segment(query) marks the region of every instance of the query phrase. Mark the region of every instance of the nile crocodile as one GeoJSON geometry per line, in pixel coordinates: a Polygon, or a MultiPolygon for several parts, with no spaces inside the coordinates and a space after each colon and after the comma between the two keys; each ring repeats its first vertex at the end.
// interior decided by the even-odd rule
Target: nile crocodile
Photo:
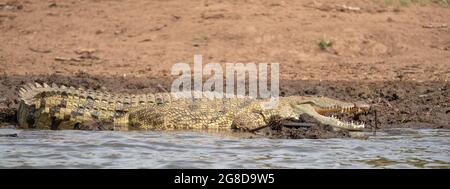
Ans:
{"type": "Polygon", "coordinates": [[[211,129],[215,130],[246,129],[258,128],[266,124],[267,117],[276,116],[287,118],[298,118],[300,114],[307,114],[323,124],[329,125],[338,130],[360,130],[364,129],[364,124],[341,121],[334,116],[328,117],[324,113],[348,112],[363,111],[368,110],[369,105],[362,103],[350,103],[324,97],[306,96],[297,96],[279,97],[278,105],[273,108],[264,108],[263,104],[272,102],[266,99],[242,98],[177,98],[175,93],[160,93],[136,95],[121,95],[92,90],[78,89],[70,87],[34,83],[26,85],[19,90],[20,103],[17,114],[19,128],[56,129],[80,129],[83,125],[91,123],[99,123],[109,130],[166,130],[189,129],[211,129]]]}

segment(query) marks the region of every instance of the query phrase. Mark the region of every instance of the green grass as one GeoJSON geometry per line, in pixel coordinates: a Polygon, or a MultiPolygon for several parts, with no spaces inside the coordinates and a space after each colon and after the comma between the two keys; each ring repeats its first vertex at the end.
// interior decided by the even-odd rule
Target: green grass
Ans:
{"type": "Polygon", "coordinates": [[[450,4],[448,0],[439,0],[438,2],[443,5],[449,7],[450,7],[450,4]]]}
{"type": "Polygon", "coordinates": [[[431,4],[436,4],[448,7],[450,7],[450,5],[449,0],[374,0],[374,1],[379,3],[383,3],[386,5],[391,6],[395,5],[396,6],[403,6],[418,5],[423,6],[431,4]]]}

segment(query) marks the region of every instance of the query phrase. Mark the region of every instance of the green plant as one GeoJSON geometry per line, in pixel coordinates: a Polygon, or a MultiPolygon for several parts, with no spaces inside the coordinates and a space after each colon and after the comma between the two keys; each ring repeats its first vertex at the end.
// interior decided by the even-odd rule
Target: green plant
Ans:
{"type": "Polygon", "coordinates": [[[409,0],[399,0],[400,5],[403,6],[407,6],[412,2],[409,0]]]}
{"type": "Polygon", "coordinates": [[[449,0],[374,0],[372,1],[376,3],[380,3],[384,2],[385,5],[392,6],[401,6],[418,5],[423,6],[431,4],[437,4],[448,7],[450,6],[449,0]]]}
{"type": "Polygon", "coordinates": [[[447,1],[449,0],[440,0],[439,3],[443,5],[448,7],[449,6],[450,6],[449,2],[447,1]]]}
{"type": "Polygon", "coordinates": [[[332,44],[333,43],[324,39],[321,39],[318,44],[318,45],[321,50],[325,50],[331,46],[332,44]]]}

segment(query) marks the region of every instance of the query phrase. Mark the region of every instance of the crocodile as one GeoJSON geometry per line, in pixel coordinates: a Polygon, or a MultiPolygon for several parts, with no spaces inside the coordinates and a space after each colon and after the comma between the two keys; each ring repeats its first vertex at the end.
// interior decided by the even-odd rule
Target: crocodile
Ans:
{"type": "MultiPolygon", "coordinates": [[[[371,107],[363,102],[350,103],[321,96],[292,96],[280,97],[276,100],[245,97],[221,98],[182,98],[176,93],[157,93],[134,95],[114,94],[107,92],[95,90],[61,86],[54,84],[49,85],[45,83],[30,83],[19,89],[19,104],[17,115],[19,128],[50,129],[54,130],[73,129],[82,129],[91,124],[100,124],[104,130],[178,130],[183,129],[200,130],[246,130],[258,128],[266,125],[269,118],[276,116],[283,118],[296,119],[302,114],[307,114],[323,124],[332,126],[335,130],[361,131],[364,127],[364,123],[357,123],[342,121],[335,116],[325,116],[334,113],[346,113],[366,111],[371,107]],[[265,107],[274,103],[277,105],[270,108],[265,107]]],[[[191,94],[197,93],[191,90],[191,94]]]]}

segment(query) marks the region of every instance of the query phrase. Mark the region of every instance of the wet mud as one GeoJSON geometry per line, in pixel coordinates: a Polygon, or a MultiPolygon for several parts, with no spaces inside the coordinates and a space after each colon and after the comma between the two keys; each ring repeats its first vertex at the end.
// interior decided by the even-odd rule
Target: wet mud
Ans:
{"type": "MultiPolygon", "coordinates": [[[[363,101],[372,105],[377,113],[376,123],[374,112],[336,115],[345,121],[356,121],[365,122],[369,129],[373,129],[394,128],[450,128],[450,99],[449,90],[450,86],[449,82],[440,81],[423,82],[401,81],[371,82],[341,81],[314,81],[308,80],[288,81],[284,80],[280,82],[281,96],[296,95],[321,95],[351,102],[363,101]]],[[[17,94],[19,87],[29,82],[52,83],[61,84],[69,86],[88,88],[107,91],[113,93],[123,93],[138,94],[170,91],[170,86],[172,78],[141,77],[137,78],[129,77],[101,77],[80,73],[73,76],[64,76],[55,74],[49,75],[32,75],[28,76],[0,75],[0,121],[4,125],[8,125],[15,124],[15,112],[18,103],[17,94]]],[[[320,126],[310,128],[312,129],[322,128],[320,126]]],[[[321,129],[325,131],[328,129],[321,129]]]]}

